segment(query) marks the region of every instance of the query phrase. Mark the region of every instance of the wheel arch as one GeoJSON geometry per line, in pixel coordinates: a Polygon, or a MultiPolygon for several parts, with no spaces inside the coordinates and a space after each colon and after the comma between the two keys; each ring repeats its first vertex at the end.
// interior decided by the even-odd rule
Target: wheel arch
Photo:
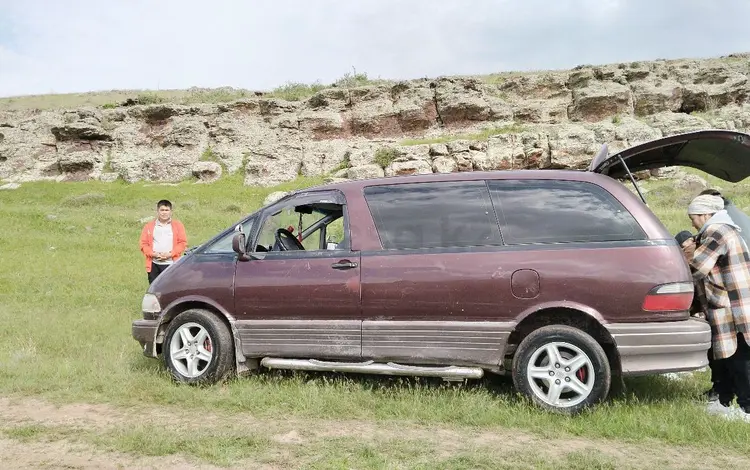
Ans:
{"type": "Polygon", "coordinates": [[[230,332],[232,337],[235,354],[235,366],[238,373],[249,370],[247,359],[242,352],[240,336],[235,325],[235,320],[234,316],[221,306],[209,298],[198,296],[189,296],[174,301],[164,308],[159,318],[159,324],[157,329],[155,346],[158,354],[162,354],[162,347],[166,330],[170,322],[180,314],[188,310],[195,309],[201,309],[210,312],[218,318],[226,325],[230,332]]]}
{"type": "Polygon", "coordinates": [[[586,306],[567,303],[569,304],[558,304],[546,305],[520,315],[518,322],[508,338],[506,352],[506,360],[511,361],[518,346],[528,334],[544,326],[557,325],[565,325],[581,330],[589,335],[602,346],[607,356],[613,375],[621,376],[621,365],[620,358],[615,341],[609,332],[603,325],[604,321],[598,312],[586,306]]]}

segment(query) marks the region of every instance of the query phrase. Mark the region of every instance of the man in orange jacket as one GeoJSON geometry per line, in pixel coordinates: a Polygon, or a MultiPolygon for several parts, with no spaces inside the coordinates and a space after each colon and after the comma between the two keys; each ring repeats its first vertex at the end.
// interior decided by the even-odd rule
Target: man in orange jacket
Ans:
{"type": "Polygon", "coordinates": [[[172,203],[167,200],[160,200],[157,204],[157,219],[148,223],[143,227],[140,239],[140,248],[145,257],[145,264],[149,285],[166,269],[183,254],[187,246],[187,238],[184,226],[180,221],[172,218],[172,203]]]}

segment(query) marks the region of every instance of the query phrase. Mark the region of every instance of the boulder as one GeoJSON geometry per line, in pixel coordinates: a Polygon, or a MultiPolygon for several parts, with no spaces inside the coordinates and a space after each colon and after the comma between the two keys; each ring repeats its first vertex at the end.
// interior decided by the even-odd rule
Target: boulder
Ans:
{"type": "Polygon", "coordinates": [[[675,181],[674,186],[678,189],[692,193],[696,195],[701,191],[708,188],[708,184],[707,181],[699,176],[690,174],[686,174],[681,176],[675,181]]]}
{"type": "Polygon", "coordinates": [[[62,156],[59,160],[59,164],[61,172],[66,173],[71,173],[90,172],[93,170],[96,163],[94,156],[89,153],[80,153],[78,154],[70,154],[62,156]]]}
{"type": "Polygon", "coordinates": [[[642,121],[628,117],[623,117],[621,123],[615,126],[615,140],[624,141],[626,146],[632,146],[662,137],[662,132],[658,129],[650,126],[642,121]]]}
{"type": "Polygon", "coordinates": [[[548,133],[550,157],[550,163],[555,168],[581,168],[585,167],[600,148],[601,144],[596,138],[594,132],[581,125],[571,124],[552,127],[548,133]]]}
{"type": "Polygon", "coordinates": [[[628,87],[617,83],[599,81],[590,83],[587,87],[574,89],[572,94],[573,102],[568,108],[568,115],[571,120],[593,122],[609,118],[618,114],[630,114],[633,107],[631,92],[628,87]]]}
{"type": "Polygon", "coordinates": [[[450,154],[447,145],[442,143],[435,144],[431,144],[429,147],[429,155],[434,157],[439,156],[446,156],[450,154]]]}
{"type": "Polygon", "coordinates": [[[276,192],[272,192],[264,199],[263,203],[263,207],[271,204],[279,200],[285,196],[290,193],[283,191],[274,191],[276,192]]]}
{"type": "Polygon", "coordinates": [[[192,171],[193,176],[197,178],[200,183],[210,183],[219,179],[222,174],[222,168],[219,163],[211,161],[198,161],[193,164],[192,171]]]}
{"type": "Polygon", "coordinates": [[[271,187],[282,183],[294,180],[298,176],[299,168],[297,165],[290,165],[286,162],[275,159],[266,158],[248,162],[245,167],[245,172],[244,185],[249,186],[271,187]]]}
{"type": "Polygon", "coordinates": [[[645,116],[665,111],[672,112],[679,112],[683,102],[683,97],[684,87],[678,82],[674,80],[664,80],[660,79],[652,82],[640,82],[633,85],[634,101],[634,113],[639,116],[645,116]]]}
{"type": "Polygon", "coordinates": [[[349,168],[346,174],[347,178],[356,180],[378,178],[384,176],[384,170],[379,166],[375,164],[370,164],[368,165],[363,165],[349,168]]]}
{"type": "Polygon", "coordinates": [[[433,172],[431,164],[424,160],[411,160],[413,161],[399,162],[393,162],[390,166],[385,169],[385,176],[401,176],[406,175],[429,174],[433,172]]]}
{"type": "Polygon", "coordinates": [[[108,132],[98,125],[80,121],[67,124],[60,126],[55,126],[50,129],[52,133],[58,141],[85,140],[112,140],[112,135],[108,132]]]}
{"type": "Polygon", "coordinates": [[[115,182],[118,178],[119,180],[119,175],[118,173],[110,172],[105,172],[107,173],[103,173],[99,176],[99,180],[106,183],[110,183],[115,182]]]}
{"type": "Polygon", "coordinates": [[[182,119],[173,123],[169,132],[164,135],[161,145],[166,146],[173,145],[179,147],[192,147],[202,145],[206,145],[207,141],[207,130],[203,124],[197,119],[182,119]]]}
{"type": "Polygon", "coordinates": [[[709,129],[711,126],[706,120],[699,116],[679,113],[672,113],[664,112],[650,116],[647,120],[653,128],[658,129],[664,137],[699,130],[709,129]]]}
{"type": "Polygon", "coordinates": [[[434,173],[449,173],[457,171],[458,169],[457,161],[453,158],[446,156],[438,156],[433,160],[432,167],[434,173]]]}
{"type": "Polygon", "coordinates": [[[316,139],[327,139],[340,137],[346,134],[343,117],[341,113],[330,111],[314,111],[310,110],[304,112],[299,115],[299,129],[309,133],[316,139]]]}
{"type": "Polygon", "coordinates": [[[523,162],[525,155],[523,145],[516,135],[511,134],[493,136],[489,140],[488,149],[485,155],[475,154],[473,161],[474,168],[479,170],[510,169],[519,169],[523,167],[523,162]]]}
{"type": "Polygon", "coordinates": [[[495,121],[509,121],[513,119],[513,108],[499,96],[490,95],[485,93],[483,84],[475,79],[442,78],[434,82],[435,94],[435,100],[437,104],[437,114],[444,125],[452,127],[462,127],[476,122],[495,121]]]}

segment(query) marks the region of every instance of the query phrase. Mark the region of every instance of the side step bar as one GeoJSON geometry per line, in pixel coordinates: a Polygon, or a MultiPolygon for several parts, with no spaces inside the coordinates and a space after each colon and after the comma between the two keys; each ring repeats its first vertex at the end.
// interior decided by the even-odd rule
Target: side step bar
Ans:
{"type": "Polygon", "coordinates": [[[347,362],[323,361],[312,359],[290,359],[266,357],[262,359],[260,365],[270,369],[282,369],[360,373],[386,375],[438,377],[448,380],[477,379],[483,377],[484,373],[483,369],[478,367],[465,367],[455,366],[435,367],[413,366],[399,364],[390,362],[386,363],[377,363],[373,361],[358,362],[352,363],[347,362]]]}

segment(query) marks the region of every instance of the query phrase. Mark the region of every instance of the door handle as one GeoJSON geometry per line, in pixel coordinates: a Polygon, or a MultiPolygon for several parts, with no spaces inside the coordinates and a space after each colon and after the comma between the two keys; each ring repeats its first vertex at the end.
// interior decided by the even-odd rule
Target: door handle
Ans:
{"type": "Polygon", "coordinates": [[[358,267],[358,263],[349,261],[348,260],[344,260],[335,263],[330,266],[334,269],[350,269],[358,267]]]}

